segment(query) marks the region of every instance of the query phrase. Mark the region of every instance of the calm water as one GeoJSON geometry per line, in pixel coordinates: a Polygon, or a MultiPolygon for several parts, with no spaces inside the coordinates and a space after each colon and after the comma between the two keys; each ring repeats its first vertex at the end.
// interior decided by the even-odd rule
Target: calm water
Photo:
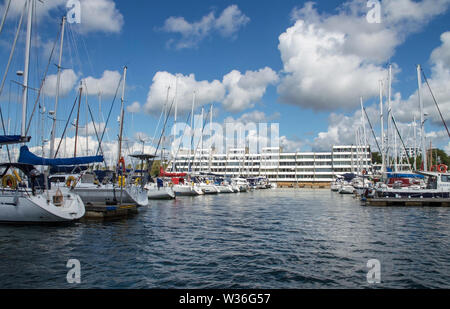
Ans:
{"type": "Polygon", "coordinates": [[[0,288],[260,288],[359,288],[372,287],[395,288],[450,288],[450,208],[371,208],[362,206],[350,196],[344,196],[325,190],[266,190],[247,193],[191,198],[180,198],[175,201],[153,201],[150,206],[131,219],[104,223],[77,223],[68,227],[0,226],[0,288]],[[66,264],[69,259],[78,259],[81,264],[81,284],[74,286],[66,282],[66,264]],[[369,259],[378,259],[381,264],[381,285],[368,285],[366,277],[368,270],[366,264],[369,259]]]}

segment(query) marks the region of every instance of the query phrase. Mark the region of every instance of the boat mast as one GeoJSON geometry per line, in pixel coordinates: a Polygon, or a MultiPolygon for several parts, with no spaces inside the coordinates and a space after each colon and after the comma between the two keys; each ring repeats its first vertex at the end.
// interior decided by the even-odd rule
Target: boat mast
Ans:
{"type": "Polygon", "coordinates": [[[22,119],[21,134],[24,138],[26,134],[26,120],[27,112],[28,90],[29,69],[30,53],[31,43],[32,21],[34,2],[34,0],[28,0],[28,10],[27,27],[26,40],[25,59],[23,80],[22,101],[22,119]]]}
{"type": "Polygon", "coordinates": [[[202,161],[203,157],[203,136],[204,118],[204,109],[202,106],[201,113],[201,127],[202,129],[200,139],[201,137],[200,146],[201,147],[200,154],[200,172],[204,171],[203,170],[203,165],[202,161]]]}
{"type": "Polygon", "coordinates": [[[56,89],[55,102],[52,127],[50,145],[50,158],[54,158],[55,156],[55,137],[56,131],[57,113],[59,98],[60,83],[61,71],[61,67],[62,55],[63,47],[64,35],[66,18],[65,15],[62,19],[61,27],[60,48],[59,53],[59,57],[57,71],[57,80],[56,89]]]}
{"type": "Polygon", "coordinates": [[[76,124],[75,142],[74,152],[74,156],[76,159],[77,155],[77,143],[78,137],[79,119],[79,115],[81,102],[82,94],[82,84],[80,81],[80,87],[79,89],[80,91],[78,103],[77,115],[76,124]]]}
{"type": "Polygon", "coordinates": [[[193,97],[191,115],[191,148],[189,152],[189,158],[188,167],[188,171],[192,170],[191,169],[191,157],[193,146],[194,130],[193,126],[194,110],[196,93],[194,90],[193,95],[193,97]]]}
{"type": "Polygon", "coordinates": [[[417,169],[417,130],[416,117],[414,114],[414,125],[413,123],[414,129],[414,169],[417,169]]]}
{"type": "Polygon", "coordinates": [[[379,81],[380,101],[380,112],[381,132],[381,145],[382,167],[381,171],[382,173],[386,171],[385,152],[385,147],[384,128],[384,120],[383,101],[383,81],[381,80],[379,81]]]}
{"type": "MultiPolygon", "coordinates": [[[[86,156],[89,156],[89,138],[88,132],[89,134],[88,127],[89,121],[88,114],[88,110],[89,108],[88,103],[88,99],[87,86],[85,81],[86,88],[85,97],[86,110],[85,112],[86,120],[85,135],[86,141],[85,139],[86,147],[86,156]]],[[[94,122],[93,125],[94,126],[95,126],[94,122]]]]}
{"type": "Polygon", "coordinates": [[[387,162],[390,167],[391,161],[390,150],[391,136],[391,113],[392,109],[391,104],[391,89],[392,81],[391,83],[392,73],[392,65],[389,65],[388,82],[388,110],[387,129],[387,162]]]}
{"type": "Polygon", "coordinates": [[[213,112],[213,106],[211,103],[210,110],[210,142],[209,140],[210,145],[209,149],[210,153],[209,164],[209,171],[211,174],[212,170],[211,166],[212,164],[212,147],[213,143],[212,138],[212,132],[213,112]]]}
{"type": "Polygon", "coordinates": [[[365,152],[368,144],[366,126],[364,112],[363,98],[361,96],[360,100],[361,106],[361,121],[363,129],[363,136],[364,140],[363,141],[363,146],[361,154],[362,162],[362,169],[363,171],[365,167],[364,167],[367,163],[365,156],[365,152]]]}
{"type": "Polygon", "coordinates": [[[120,124],[119,133],[119,137],[118,142],[119,140],[118,154],[118,158],[117,162],[119,162],[121,160],[122,156],[121,154],[122,150],[122,138],[123,132],[124,112],[124,98],[126,82],[127,67],[125,66],[123,70],[123,83],[122,87],[121,106],[120,124]]]}
{"type": "Polygon", "coordinates": [[[420,110],[420,119],[421,123],[420,127],[421,141],[421,147],[423,167],[423,170],[426,171],[428,170],[427,161],[426,147],[425,136],[425,130],[424,126],[425,122],[424,115],[423,103],[421,89],[422,84],[421,75],[421,68],[420,63],[417,67],[418,87],[419,106],[420,110]]]}
{"type": "Polygon", "coordinates": [[[175,104],[174,121],[176,125],[177,119],[178,103],[178,99],[177,95],[178,91],[178,75],[176,78],[175,95],[175,104]]]}

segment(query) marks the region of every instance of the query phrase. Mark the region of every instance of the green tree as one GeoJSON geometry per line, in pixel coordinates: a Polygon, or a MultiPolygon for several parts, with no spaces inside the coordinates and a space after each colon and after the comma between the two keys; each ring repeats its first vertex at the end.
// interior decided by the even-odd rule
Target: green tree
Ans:
{"type": "Polygon", "coordinates": [[[375,164],[382,164],[382,158],[380,153],[378,152],[373,152],[372,155],[372,163],[375,164]]]}
{"type": "Polygon", "coordinates": [[[151,176],[156,177],[158,177],[160,174],[160,170],[161,162],[160,160],[156,160],[154,161],[153,162],[152,167],[150,172],[151,176]]]}

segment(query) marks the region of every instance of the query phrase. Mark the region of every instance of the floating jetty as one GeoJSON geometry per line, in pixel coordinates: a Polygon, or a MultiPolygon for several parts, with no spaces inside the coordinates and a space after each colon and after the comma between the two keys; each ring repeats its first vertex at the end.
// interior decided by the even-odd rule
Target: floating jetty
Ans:
{"type": "Polygon", "coordinates": [[[362,201],[363,205],[368,206],[381,206],[408,207],[406,206],[415,207],[421,207],[419,206],[428,207],[450,207],[450,199],[446,198],[369,198],[362,201]]]}
{"type": "Polygon", "coordinates": [[[138,213],[137,206],[133,204],[115,205],[95,204],[89,203],[85,205],[86,212],[85,215],[82,219],[82,221],[91,220],[107,220],[125,218],[134,215],[138,213]]]}

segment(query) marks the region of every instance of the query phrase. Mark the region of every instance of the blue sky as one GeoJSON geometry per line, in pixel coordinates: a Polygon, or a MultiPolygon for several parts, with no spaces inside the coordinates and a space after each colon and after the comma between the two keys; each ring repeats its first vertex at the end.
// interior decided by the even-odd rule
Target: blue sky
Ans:
{"type": "MultiPolygon", "coordinates": [[[[62,98],[57,118],[66,119],[76,95],[76,86],[81,79],[89,77],[98,79],[108,70],[121,74],[123,65],[128,65],[127,86],[125,101],[126,106],[138,102],[140,107],[133,116],[127,114],[126,131],[131,138],[137,131],[153,137],[160,110],[152,104],[160,100],[162,91],[153,80],[159,71],[186,78],[191,74],[195,74],[195,82],[219,83],[211,96],[203,101],[206,109],[212,102],[217,110],[215,121],[222,122],[226,119],[252,119],[252,114],[280,123],[280,135],[285,137],[285,148],[291,150],[330,149],[332,144],[353,143],[355,122],[359,117],[359,96],[363,96],[378,135],[379,131],[377,86],[389,61],[394,64],[393,99],[397,105],[394,109],[399,120],[405,127],[412,119],[412,109],[416,107],[413,96],[417,88],[416,64],[421,63],[434,88],[445,117],[450,124],[450,92],[444,87],[450,66],[446,55],[450,54],[445,43],[441,41],[441,35],[449,29],[449,0],[397,1],[381,1],[382,23],[372,26],[366,25],[367,1],[360,0],[307,2],[286,0],[234,1],[158,1],[92,0],[89,8],[86,1],[81,1],[81,24],[68,25],[72,34],[67,34],[64,49],[63,67],[75,73],[69,85],[73,87],[62,98]],[[255,74],[244,95],[248,95],[248,100],[242,103],[234,86],[225,84],[224,77],[234,70],[240,73],[233,78],[243,77],[247,71],[257,72],[265,68],[264,74],[255,74]],[[207,16],[213,16],[213,22],[204,26],[205,35],[196,36],[184,28],[185,40],[181,40],[180,20],[190,27],[207,16]],[[314,52],[307,49],[317,39],[327,46],[338,40],[337,47],[328,47],[323,54],[320,45],[314,52]],[[219,27],[219,19],[229,7],[234,7],[235,19],[227,20],[219,27]],[[286,34],[286,40],[298,40],[298,46],[279,45],[281,34],[286,34]],[[336,63],[352,66],[350,58],[359,64],[352,68],[339,68],[336,63]],[[359,74],[374,76],[373,81],[365,79],[358,83],[359,74]],[[431,58],[432,51],[442,46],[440,57],[431,58]],[[379,56],[372,50],[382,49],[385,44],[387,53],[379,56]],[[375,42],[360,41],[367,35],[373,35],[375,42]],[[341,97],[334,86],[341,87],[346,94],[341,97]],[[337,61],[330,62],[333,68],[321,66],[332,59],[337,61]],[[309,88],[296,86],[311,81],[309,88]],[[180,49],[178,44],[187,42],[189,46],[180,49]],[[310,60],[320,56],[315,64],[310,60]],[[438,62],[443,64],[437,73],[438,62]],[[349,85],[341,85],[348,78],[349,85]],[[153,95],[148,95],[153,84],[153,95]]],[[[36,69],[42,72],[48,59],[48,51],[58,31],[60,16],[66,13],[65,0],[53,0],[36,6],[44,6],[37,16],[39,46],[35,49],[39,62],[32,64],[32,87],[39,88],[36,69]]],[[[11,105],[9,90],[17,94],[17,86],[10,82],[23,61],[23,34],[2,96],[2,110],[9,115],[12,122],[20,122],[14,117],[16,105],[11,105]]],[[[5,67],[19,13],[13,9],[0,37],[1,68],[5,67]]],[[[431,102],[427,102],[432,119],[427,124],[427,132],[435,132],[430,138],[436,144],[450,152],[450,146],[431,102]]],[[[112,141],[116,133],[119,106],[117,101],[107,130],[112,141]]],[[[94,113],[98,116],[98,97],[93,95],[88,98],[94,113]]],[[[102,98],[104,119],[112,97],[106,94],[102,98]]],[[[46,101],[47,109],[52,109],[53,99],[49,91],[46,101]]],[[[106,83],[104,93],[115,91],[111,83],[106,83]]],[[[31,146],[38,146],[40,141],[38,137],[33,139],[31,146]]],[[[52,64],[49,75],[56,74],[56,68],[52,64]]],[[[38,123],[34,122],[34,132],[38,132],[38,123]]],[[[62,132],[62,121],[58,126],[58,133],[62,132]]],[[[82,111],[82,124],[86,120],[82,111]]],[[[161,78],[160,88],[165,84],[161,78]]],[[[3,12],[6,1],[1,6],[3,12]]]]}

